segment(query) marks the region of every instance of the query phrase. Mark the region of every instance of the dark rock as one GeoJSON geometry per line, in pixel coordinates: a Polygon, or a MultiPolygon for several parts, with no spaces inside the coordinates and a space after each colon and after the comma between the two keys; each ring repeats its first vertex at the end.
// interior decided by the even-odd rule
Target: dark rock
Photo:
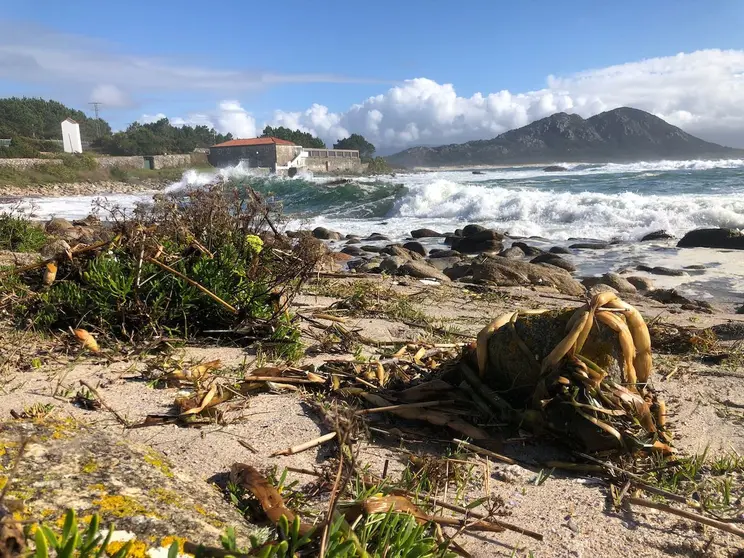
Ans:
{"type": "Polygon", "coordinates": [[[448,282],[451,280],[445,274],[434,267],[423,261],[408,261],[399,268],[399,273],[417,278],[434,279],[444,282],[448,282]]]}
{"type": "Polygon", "coordinates": [[[441,271],[454,266],[461,263],[462,259],[460,257],[451,257],[431,258],[425,261],[441,271]]]}
{"type": "Polygon", "coordinates": [[[524,257],[525,255],[524,251],[520,248],[515,246],[511,246],[510,248],[502,250],[498,255],[505,258],[515,259],[519,259],[524,257]]]}
{"type": "Polygon", "coordinates": [[[347,254],[353,256],[360,256],[364,253],[361,247],[354,245],[346,245],[341,251],[342,253],[347,254]]]}
{"type": "Polygon", "coordinates": [[[576,271],[576,267],[570,262],[559,256],[555,254],[548,253],[544,253],[539,255],[530,261],[530,263],[538,264],[539,263],[543,263],[555,266],[563,269],[569,272],[573,272],[576,271]]]}
{"type": "Polygon", "coordinates": [[[744,322],[731,321],[712,326],[711,329],[720,340],[728,341],[735,340],[740,340],[744,339],[744,322]]]}
{"type": "Polygon", "coordinates": [[[672,303],[673,304],[689,304],[693,302],[692,300],[679,294],[675,289],[656,289],[646,293],[647,297],[666,304],[672,303]]]}
{"type": "Polygon", "coordinates": [[[417,229],[410,232],[411,237],[416,239],[421,238],[434,238],[446,236],[438,232],[431,229],[421,228],[422,229],[417,229]]]}
{"type": "Polygon", "coordinates": [[[473,266],[475,280],[490,282],[502,286],[541,286],[554,287],[561,293],[578,296],[585,294],[585,288],[566,271],[554,266],[543,264],[534,264],[512,259],[500,258],[498,259],[489,259],[481,264],[477,264],[473,266]]]}
{"type": "Polygon", "coordinates": [[[463,229],[456,229],[453,234],[453,236],[460,237],[464,236],[464,234],[463,229]]]}
{"type": "Polygon", "coordinates": [[[454,250],[448,250],[432,249],[429,254],[429,258],[439,258],[458,257],[462,256],[461,252],[454,250]]]}
{"type": "Polygon", "coordinates": [[[642,292],[649,291],[654,289],[654,284],[652,280],[644,277],[635,276],[627,277],[627,281],[634,286],[637,290],[642,292]]]}
{"type": "Polygon", "coordinates": [[[46,260],[54,258],[67,257],[67,254],[71,253],[71,247],[64,239],[57,239],[49,242],[43,246],[40,250],[41,257],[46,260]]]}
{"type": "Polygon", "coordinates": [[[636,266],[636,270],[648,273],[650,273],[653,268],[651,266],[643,265],[645,264],[640,264],[636,266]]]}
{"type": "Polygon", "coordinates": [[[345,239],[351,240],[355,239],[359,240],[360,238],[360,236],[355,234],[347,234],[346,236],[345,234],[345,239]]]}
{"type": "Polygon", "coordinates": [[[530,246],[525,243],[520,241],[521,242],[514,242],[511,246],[521,249],[525,255],[529,257],[533,257],[538,256],[544,253],[541,249],[531,246],[530,246]]]}
{"type": "Polygon", "coordinates": [[[388,237],[380,233],[372,233],[372,234],[367,237],[362,240],[366,241],[388,241],[392,240],[388,237]]]}
{"type": "Polygon", "coordinates": [[[473,173],[471,174],[478,175],[484,175],[485,173],[483,171],[475,170],[471,172],[473,173]]]}
{"type": "Polygon", "coordinates": [[[75,220],[71,223],[76,226],[95,227],[99,227],[101,224],[101,220],[96,216],[91,214],[83,219],[79,220],[75,220]]]}
{"type": "Polygon", "coordinates": [[[736,310],[736,314],[744,314],[744,305],[743,305],[737,309],[736,310]]]}
{"type": "Polygon", "coordinates": [[[470,237],[489,230],[489,229],[483,226],[475,224],[468,224],[461,230],[461,235],[465,237],[470,237]]]}
{"type": "Polygon", "coordinates": [[[383,252],[384,248],[379,246],[371,245],[365,245],[361,246],[362,251],[373,253],[379,253],[383,252]]]}
{"type": "Polygon", "coordinates": [[[316,227],[312,232],[313,237],[317,239],[324,240],[339,240],[343,237],[339,232],[333,231],[324,227],[316,227]]]}
{"type": "Polygon", "coordinates": [[[404,258],[407,260],[418,260],[423,259],[423,256],[415,252],[411,251],[400,245],[394,244],[385,247],[382,251],[382,253],[390,255],[404,258]]]}
{"type": "Polygon", "coordinates": [[[724,249],[735,249],[744,250],[744,234],[736,229],[724,228],[718,228],[714,229],[700,229],[691,231],[685,234],[681,240],[677,243],[677,247],[683,248],[688,247],[700,247],[724,249]]]}
{"type": "Polygon", "coordinates": [[[0,250],[0,268],[7,266],[10,267],[20,267],[34,264],[39,262],[39,257],[36,253],[14,252],[6,250],[0,250]]]}
{"type": "Polygon", "coordinates": [[[642,242],[646,241],[665,240],[672,239],[675,237],[664,230],[659,230],[646,234],[641,240],[642,242]]]}
{"type": "Polygon", "coordinates": [[[573,253],[568,249],[563,247],[557,246],[555,246],[550,248],[549,252],[551,253],[558,254],[569,254],[573,253]]]}
{"type": "Polygon", "coordinates": [[[539,236],[535,235],[531,235],[533,236],[528,237],[528,239],[533,240],[535,240],[543,242],[549,242],[549,239],[539,236]]]}
{"type": "Polygon", "coordinates": [[[411,252],[416,253],[422,256],[426,256],[427,252],[426,248],[419,242],[408,242],[403,244],[403,248],[411,252]]]}
{"type": "Polygon", "coordinates": [[[625,294],[637,293],[637,288],[625,278],[617,273],[610,272],[603,275],[601,279],[601,283],[605,284],[615,289],[618,293],[625,294]]]}
{"type": "Polygon", "coordinates": [[[409,260],[398,256],[390,256],[385,258],[380,262],[379,267],[380,271],[385,273],[392,274],[396,274],[401,266],[405,264],[409,260]]]}
{"type": "Polygon", "coordinates": [[[447,268],[442,272],[453,281],[456,281],[465,277],[471,276],[473,273],[473,265],[458,265],[447,268]]]}
{"type": "Polygon", "coordinates": [[[685,271],[663,267],[658,266],[651,268],[648,272],[656,275],[675,276],[682,276],[689,275],[685,271]]]}
{"type": "Polygon", "coordinates": [[[569,246],[570,249],[591,249],[595,250],[600,249],[607,249],[610,245],[609,243],[601,242],[579,242],[581,243],[576,243],[569,246]]]}
{"type": "Polygon", "coordinates": [[[361,244],[361,240],[358,238],[355,237],[351,238],[346,241],[346,245],[356,245],[361,244]]]}
{"type": "Polygon", "coordinates": [[[48,221],[45,227],[45,231],[50,234],[58,234],[66,230],[73,228],[73,224],[69,221],[65,219],[61,218],[53,218],[49,221],[48,221]]]}
{"type": "Polygon", "coordinates": [[[500,251],[502,247],[501,240],[505,237],[496,231],[485,229],[479,232],[475,232],[462,238],[455,239],[452,243],[452,249],[462,253],[473,254],[489,251],[500,251]]]}
{"type": "Polygon", "coordinates": [[[587,297],[591,298],[597,294],[604,292],[611,292],[615,294],[620,294],[617,290],[610,286],[603,283],[596,283],[589,287],[587,291],[587,297]]]}
{"type": "Polygon", "coordinates": [[[565,171],[569,170],[565,167],[558,165],[551,165],[541,169],[545,172],[559,172],[565,171]]]}
{"type": "Polygon", "coordinates": [[[370,273],[379,273],[380,269],[379,267],[382,260],[377,258],[372,258],[374,259],[368,261],[361,265],[356,268],[359,272],[370,273]]]}

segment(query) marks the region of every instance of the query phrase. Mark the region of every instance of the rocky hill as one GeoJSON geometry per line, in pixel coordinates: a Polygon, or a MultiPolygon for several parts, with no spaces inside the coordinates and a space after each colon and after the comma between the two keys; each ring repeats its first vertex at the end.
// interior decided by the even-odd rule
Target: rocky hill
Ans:
{"type": "Polygon", "coordinates": [[[623,162],[639,160],[737,157],[744,155],[744,151],[714,144],[695,137],[651,114],[637,109],[622,107],[585,119],[575,114],[557,113],[523,127],[506,132],[492,139],[435,147],[415,147],[387,157],[389,164],[406,167],[427,166],[429,167],[504,164],[547,163],[557,161],[608,162],[623,162]]]}

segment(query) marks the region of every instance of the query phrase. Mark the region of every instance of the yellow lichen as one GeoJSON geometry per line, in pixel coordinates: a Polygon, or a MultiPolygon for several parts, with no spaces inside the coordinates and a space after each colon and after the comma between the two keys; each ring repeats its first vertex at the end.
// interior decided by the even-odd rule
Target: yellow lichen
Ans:
{"type": "Polygon", "coordinates": [[[171,469],[171,466],[164,457],[160,456],[156,452],[152,451],[148,451],[144,456],[144,460],[149,464],[157,468],[164,474],[171,479],[174,475],[171,469]]]}
{"type": "Polygon", "coordinates": [[[105,492],[106,488],[104,484],[98,483],[97,484],[93,484],[88,486],[88,490],[92,491],[101,492],[105,492]]]}
{"type": "MultiPolygon", "coordinates": [[[[148,549],[147,545],[143,542],[135,539],[132,543],[128,556],[128,558],[147,558],[148,554],[147,553],[148,549]]],[[[106,552],[108,556],[112,556],[118,552],[122,547],[126,545],[128,541],[116,541],[108,544],[106,548],[106,552]]]]}
{"type": "Polygon", "coordinates": [[[160,544],[161,547],[170,547],[174,541],[178,543],[179,552],[182,553],[184,552],[184,543],[186,539],[180,537],[172,536],[166,536],[161,539],[160,544]]]}
{"type": "Polygon", "coordinates": [[[89,460],[82,465],[81,470],[84,473],[89,474],[94,472],[98,469],[98,465],[93,458],[90,458],[89,460]]]}
{"type": "Polygon", "coordinates": [[[130,517],[138,515],[145,515],[159,517],[154,512],[150,511],[131,497],[123,495],[109,495],[93,501],[93,504],[99,507],[102,513],[106,513],[115,517],[130,517]]]}
{"type": "Polygon", "coordinates": [[[157,487],[150,490],[150,495],[154,498],[160,503],[164,505],[178,505],[180,501],[180,496],[176,492],[162,488],[163,487],[157,487]]]}
{"type": "Polygon", "coordinates": [[[8,478],[4,476],[0,475],[0,490],[2,490],[5,486],[7,484],[8,478]]]}
{"type": "Polygon", "coordinates": [[[208,514],[207,510],[200,505],[198,504],[197,504],[193,506],[195,510],[196,511],[202,515],[207,516],[208,514]]]}

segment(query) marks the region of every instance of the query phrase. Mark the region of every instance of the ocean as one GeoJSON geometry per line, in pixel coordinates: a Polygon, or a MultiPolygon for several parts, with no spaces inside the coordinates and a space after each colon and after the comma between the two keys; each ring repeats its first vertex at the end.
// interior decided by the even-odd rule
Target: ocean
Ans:
{"type": "MultiPolygon", "coordinates": [[[[704,265],[706,270],[689,270],[684,277],[652,276],[659,286],[672,287],[694,297],[744,301],[744,254],[703,249],[677,250],[674,241],[638,243],[646,233],[662,229],[676,236],[699,227],[723,227],[744,228],[744,159],[637,162],[626,164],[583,164],[555,163],[568,169],[562,172],[544,172],[541,167],[520,167],[467,170],[401,173],[391,176],[338,179],[301,174],[293,179],[252,175],[249,169],[237,167],[211,172],[186,171],[181,180],[166,189],[177,194],[206,185],[220,177],[237,184],[246,184],[282,203],[290,229],[324,226],[345,233],[365,235],[377,231],[400,241],[413,229],[427,227],[446,233],[471,222],[507,231],[511,236],[532,237],[528,242],[544,249],[554,245],[567,246],[580,240],[620,241],[606,250],[576,252],[572,258],[580,275],[595,275],[642,264],[678,268],[704,265]]],[[[73,218],[88,215],[94,197],[35,198],[24,202],[39,219],[54,216],[73,218]]],[[[152,193],[137,195],[111,195],[108,199],[128,208],[149,199],[152,193]]]]}

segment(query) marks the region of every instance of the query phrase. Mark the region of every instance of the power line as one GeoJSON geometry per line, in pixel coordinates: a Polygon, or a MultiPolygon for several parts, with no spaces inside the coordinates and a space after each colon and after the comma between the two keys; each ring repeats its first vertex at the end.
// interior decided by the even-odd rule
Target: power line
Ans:
{"type": "Polygon", "coordinates": [[[103,103],[99,102],[91,102],[88,104],[93,105],[94,109],[95,116],[95,120],[96,138],[100,138],[100,127],[99,110],[99,106],[103,103]]]}

